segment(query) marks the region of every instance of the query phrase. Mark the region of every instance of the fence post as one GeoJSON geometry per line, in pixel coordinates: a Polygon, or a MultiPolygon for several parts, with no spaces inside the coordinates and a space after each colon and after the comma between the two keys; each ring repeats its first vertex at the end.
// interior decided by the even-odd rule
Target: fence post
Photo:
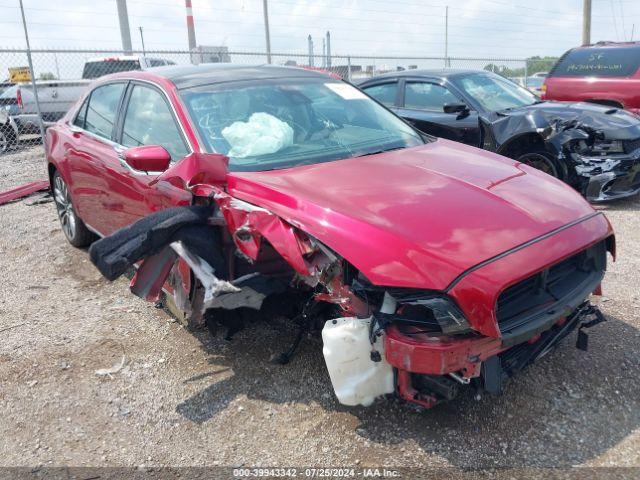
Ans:
{"type": "Polygon", "coordinates": [[[34,91],[34,97],[38,119],[38,122],[41,135],[42,144],[46,148],[45,130],[42,117],[35,78],[35,73],[33,65],[26,21],[24,9],[22,0],[19,0],[20,7],[24,31],[27,50],[27,56],[32,86],[34,91]]]}
{"type": "Polygon", "coordinates": [[[528,59],[525,59],[524,74],[524,85],[526,89],[528,86],[528,59]]]}
{"type": "Polygon", "coordinates": [[[347,79],[351,84],[351,58],[349,55],[347,58],[347,69],[348,67],[347,74],[347,79]]]}

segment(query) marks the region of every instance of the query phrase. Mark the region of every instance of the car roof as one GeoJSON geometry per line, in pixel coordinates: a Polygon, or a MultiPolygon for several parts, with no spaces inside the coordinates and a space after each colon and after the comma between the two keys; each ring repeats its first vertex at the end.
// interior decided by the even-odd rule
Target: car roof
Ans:
{"type": "Polygon", "coordinates": [[[290,78],[295,77],[329,79],[329,75],[325,72],[309,70],[302,68],[268,65],[242,65],[222,63],[216,64],[182,65],[175,65],[156,67],[143,71],[136,71],[117,73],[109,76],[109,78],[130,77],[145,79],[151,79],[159,77],[169,80],[179,89],[229,82],[249,80],[260,80],[276,78],[290,78]]]}
{"type": "Polygon", "coordinates": [[[409,70],[397,71],[387,73],[373,77],[370,79],[366,79],[359,83],[364,83],[372,79],[379,79],[401,77],[417,77],[425,76],[423,77],[451,78],[471,74],[482,73],[487,74],[491,74],[491,72],[485,70],[467,69],[413,69],[409,70]]]}

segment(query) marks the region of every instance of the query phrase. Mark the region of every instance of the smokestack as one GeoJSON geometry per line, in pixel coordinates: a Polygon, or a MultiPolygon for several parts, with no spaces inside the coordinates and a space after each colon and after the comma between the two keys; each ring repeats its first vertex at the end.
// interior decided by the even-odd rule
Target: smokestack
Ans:
{"type": "Polygon", "coordinates": [[[314,53],[313,40],[311,35],[309,35],[308,38],[308,52],[309,58],[308,62],[309,66],[313,67],[314,65],[314,53]]]}
{"type": "Polygon", "coordinates": [[[194,22],[192,9],[192,5],[191,0],[185,0],[186,6],[187,22],[189,49],[192,53],[196,48],[196,42],[194,22]]]}
{"type": "Polygon", "coordinates": [[[121,37],[123,52],[127,55],[131,55],[132,51],[132,45],[129,24],[127,7],[126,0],[117,0],[117,6],[119,21],[121,37]]]}
{"type": "Polygon", "coordinates": [[[332,67],[331,66],[331,44],[330,33],[331,32],[327,31],[326,36],[326,56],[327,58],[326,63],[328,68],[332,67]]]}

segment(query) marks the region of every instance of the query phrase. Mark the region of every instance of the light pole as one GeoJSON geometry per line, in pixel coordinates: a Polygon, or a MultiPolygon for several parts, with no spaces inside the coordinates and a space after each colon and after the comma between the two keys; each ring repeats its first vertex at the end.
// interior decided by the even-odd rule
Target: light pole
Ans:
{"type": "Polygon", "coordinates": [[[37,87],[35,79],[35,73],[32,60],[29,37],[24,9],[22,0],[19,0],[20,7],[24,31],[27,50],[27,56],[30,73],[32,87],[34,91],[34,97],[39,127],[43,144],[46,148],[45,141],[45,131],[41,113],[41,111],[37,87]]]}
{"type": "Polygon", "coordinates": [[[268,65],[272,63],[271,54],[270,29],[269,31],[268,7],[268,0],[263,0],[263,8],[264,24],[266,41],[267,61],[268,65]]]}
{"type": "Polygon", "coordinates": [[[590,41],[591,25],[591,0],[584,0],[583,7],[583,24],[582,41],[582,45],[588,45],[592,42],[590,41]]]}

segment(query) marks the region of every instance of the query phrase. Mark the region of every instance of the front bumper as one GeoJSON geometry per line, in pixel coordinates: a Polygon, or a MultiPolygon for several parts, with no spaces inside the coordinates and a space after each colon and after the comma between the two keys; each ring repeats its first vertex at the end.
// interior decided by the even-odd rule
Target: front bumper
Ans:
{"type": "Polygon", "coordinates": [[[426,377],[433,386],[434,376],[448,376],[436,381],[441,387],[445,380],[449,382],[469,383],[471,379],[477,379],[476,386],[492,393],[501,393],[503,379],[513,375],[546,354],[564,338],[577,328],[587,328],[603,320],[602,314],[594,307],[585,302],[567,317],[558,318],[555,324],[548,330],[514,346],[506,347],[500,338],[480,337],[457,338],[453,337],[431,337],[425,334],[404,334],[395,326],[388,327],[385,339],[385,358],[396,370],[396,389],[399,396],[405,400],[430,408],[445,400],[437,391],[425,391],[420,389],[419,385],[424,385],[426,377]]]}
{"type": "Polygon", "coordinates": [[[575,167],[585,196],[589,202],[601,202],[625,198],[640,193],[640,149],[631,154],[618,157],[605,158],[583,157],[578,157],[578,162],[575,167]]]}

